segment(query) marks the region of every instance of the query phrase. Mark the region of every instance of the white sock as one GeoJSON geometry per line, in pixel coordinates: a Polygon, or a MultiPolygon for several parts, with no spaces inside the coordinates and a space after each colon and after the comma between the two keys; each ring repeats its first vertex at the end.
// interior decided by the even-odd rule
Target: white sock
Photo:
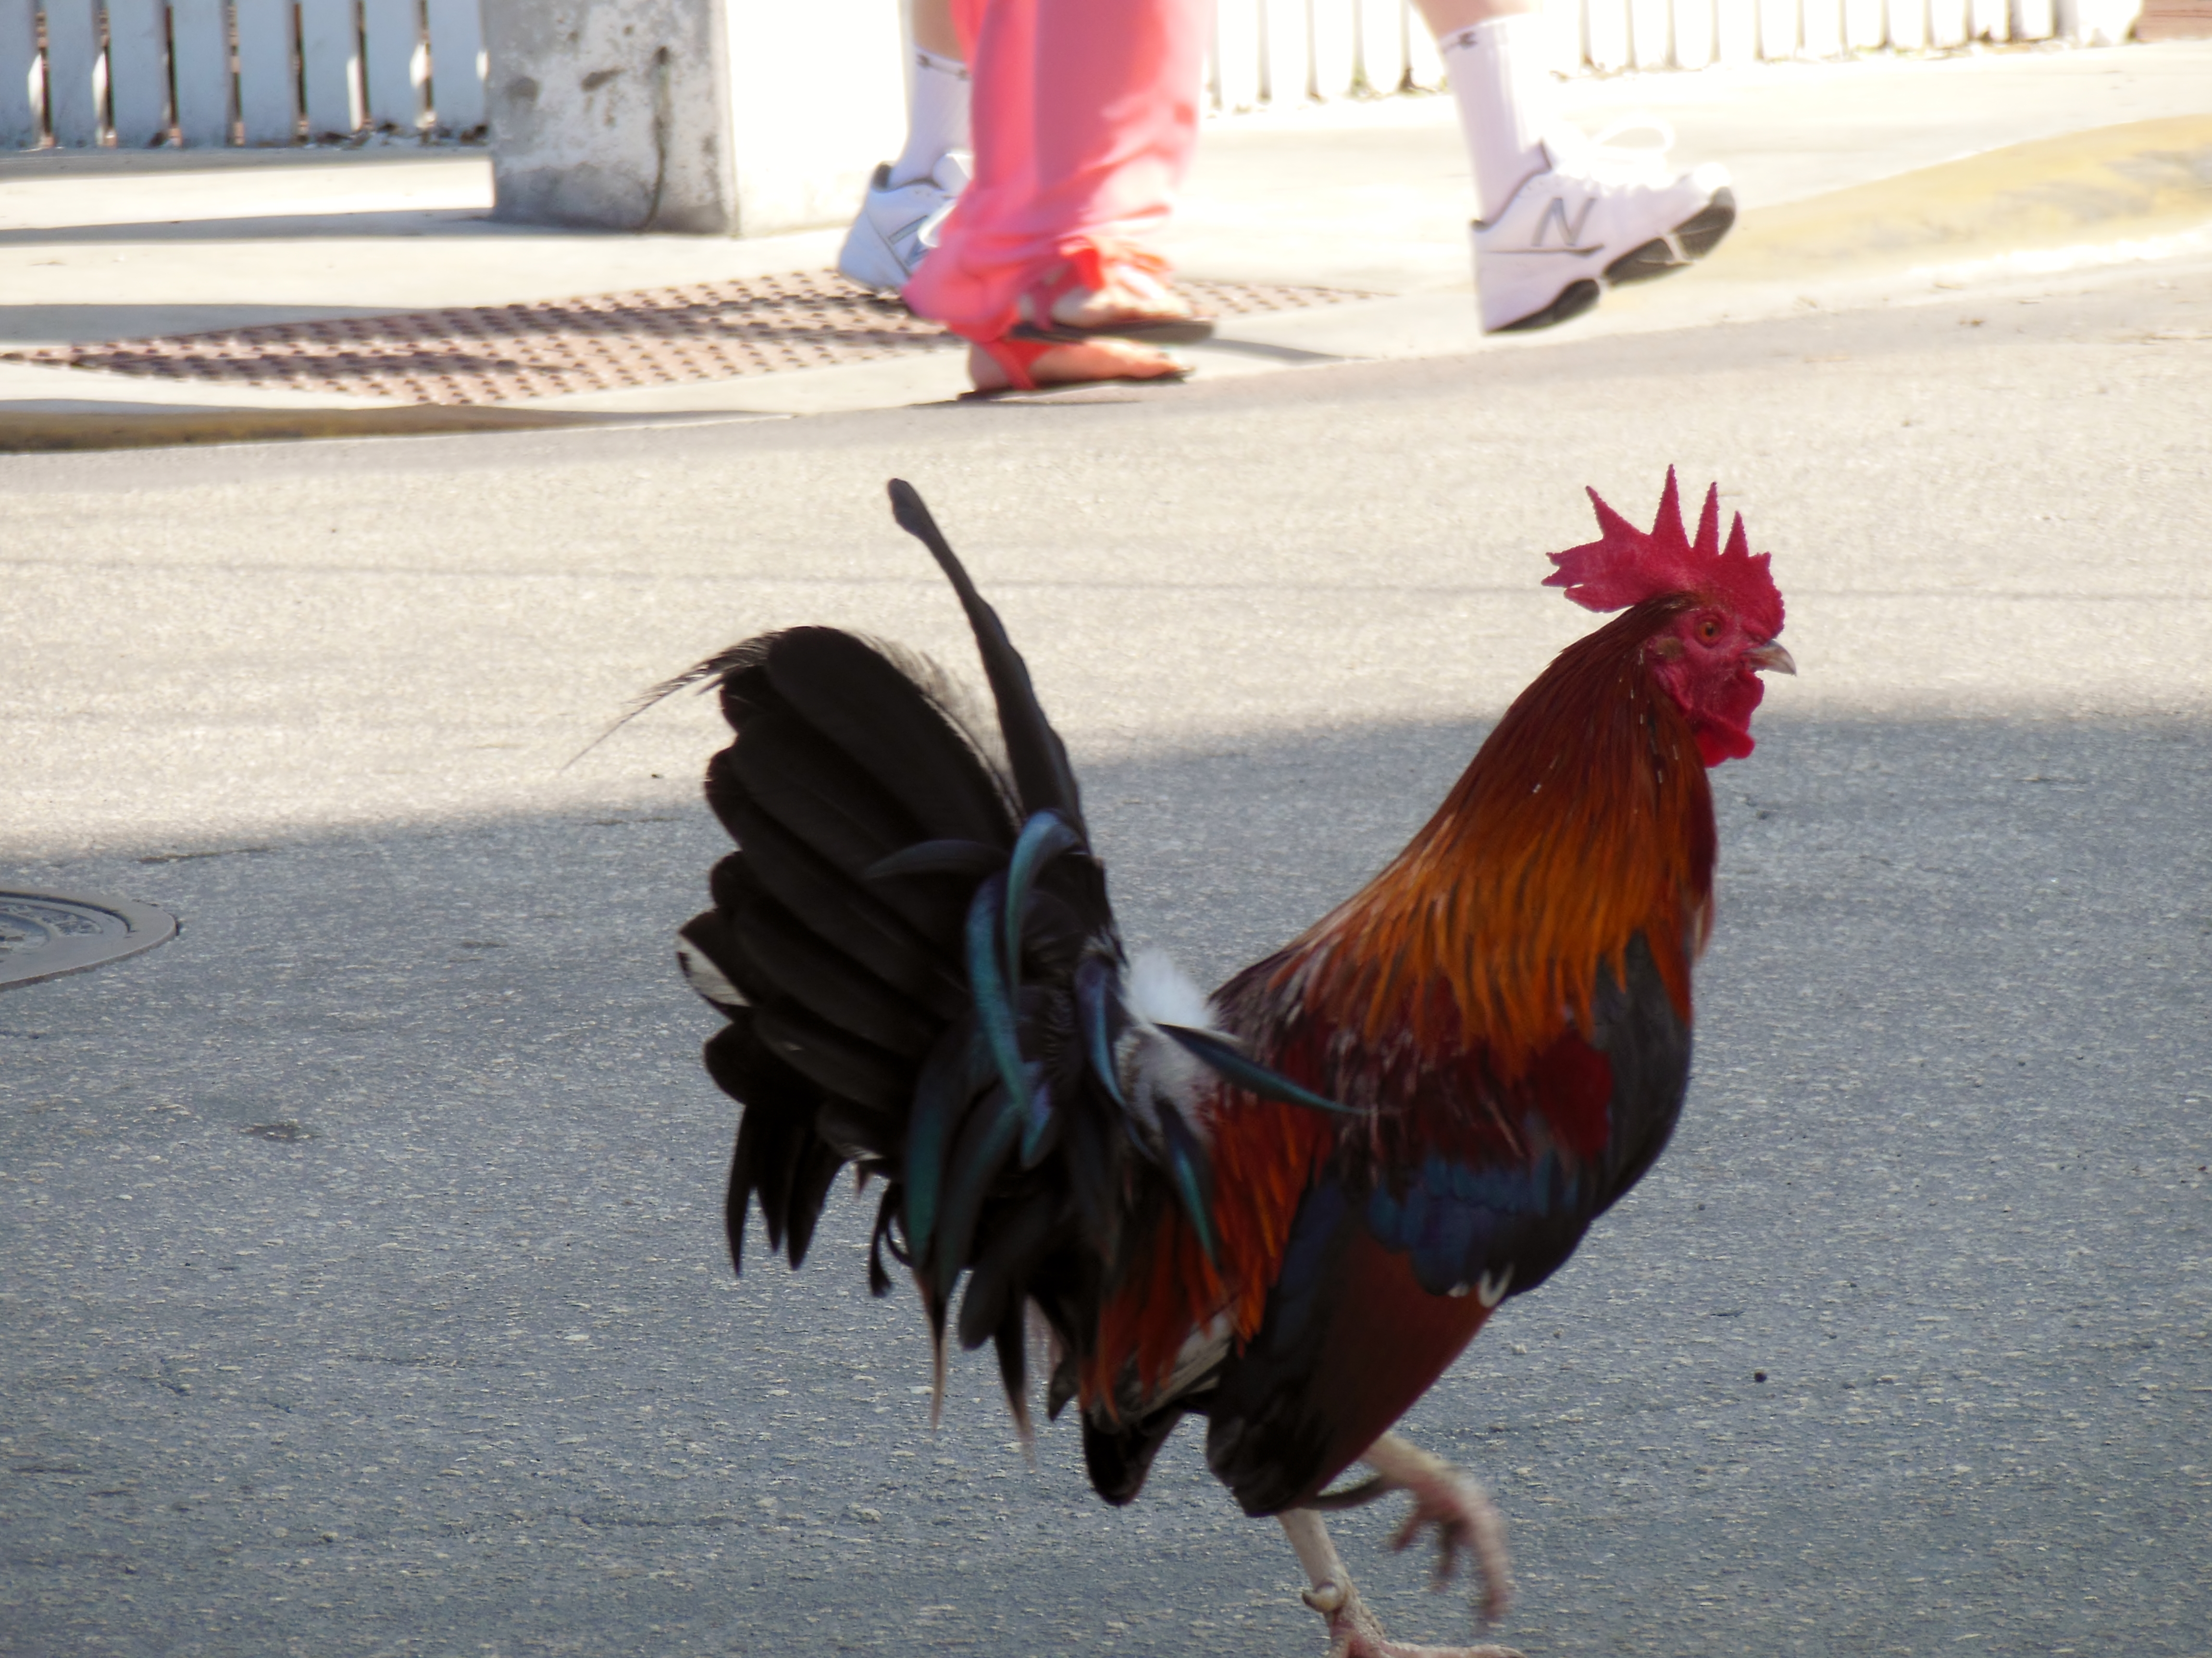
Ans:
{"type": "Polygon", "coordinates": [[[916,48],[911,83],[908,131],[904,149],[890,167],[889,183],[895,188],[928,177],[948,150],[969,148],[970,79],[965,64],[916,48]]]}
{"type": "Polygon", "coordinates": [[[1476,187],[1480,220],[1494,222],[1523,180],[1549,166],[1540,137],[1551,123],[1553,100],[1547,71],[1542,67],[1542,17],[1532,12],[1493,18],[1447,36],[1437,43],[1458,106],[1476,187]]]}

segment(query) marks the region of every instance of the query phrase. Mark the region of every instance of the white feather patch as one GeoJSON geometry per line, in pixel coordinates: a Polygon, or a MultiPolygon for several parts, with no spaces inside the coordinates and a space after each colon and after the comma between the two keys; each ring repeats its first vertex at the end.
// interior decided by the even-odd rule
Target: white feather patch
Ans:
{"type": "Polygon", "coordinates": [[[1204,1108],[1218,1086],[1215,1074],[1173,1040],[1151,1028],[1161,1023],[1207,1029],[1214,1028],[1214,1012],[1207,998],[1165,952],[1148,949],[1133,957],[1124,987],[1124,1004],[1139,1022],[1123,1036],[1117,1056],[1123,1091],[1141,1119],[1157,1131],[1156,1097],[1171,1102],[1202,1139],[1207,1135],[1208,1114],[1204,1108]]]}
{"type": "Polygon", "coordinates": [[[1205,1029],[1212,1028],[1213,1011],[1206,997],[1170,956],[1161,950],[1149,949],[1138,952],[1131,961],[1124,1000],[1130,1011],[1143,1020],[1205,1029]]]}
{"type": "Polygon", "coordinates": [[[726,1011],[749,1006],[749,1000],[706,954],[687,938],[678,938],[677,950],[679,965],[691,987],[710,1004],[726,1011]]]}

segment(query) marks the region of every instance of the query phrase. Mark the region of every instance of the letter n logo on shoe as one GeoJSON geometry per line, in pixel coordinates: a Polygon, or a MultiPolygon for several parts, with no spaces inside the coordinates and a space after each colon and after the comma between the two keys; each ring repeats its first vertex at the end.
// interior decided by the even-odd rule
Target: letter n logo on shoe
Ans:
{"type": "Polygon", "coordinates": [[[1528,253],[1559,252],[1580,256],[1600,251],[1597,244],[1583,244],[1583,234],[1597,201],[1594,195],[1581,202],[1579,213],[1570,222],[1565,197],[1555,196],[1543,212],[1528,246],[1520,249],[1502,249],[1497,251],[1528,253]],[[1557,229],[1557,241],[1549,240],[1555,226],[1557,229]]]}

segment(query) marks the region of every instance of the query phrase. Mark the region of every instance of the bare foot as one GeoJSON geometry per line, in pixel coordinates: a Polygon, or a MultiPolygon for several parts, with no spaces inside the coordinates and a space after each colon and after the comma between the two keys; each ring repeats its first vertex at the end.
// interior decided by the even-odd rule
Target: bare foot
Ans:
{"type": "MultiPolygon", "coordinates": [[[[1188,368],[1181,360],[1156,349],[1110,336],[1094,339],[1046,345],[1025,367],[1030,390],[1111,380],[1173,380],[1188,375],[1188,368]]],[[[969,368],[972,384],[979,392],[1013,389],[1018,383],[1010,369],[981,344],[970,344],[969,368]]]]}
{"type": "Polygon", "coordinates": [[[1212,337],[1213,319],[1200,317],[1188,300],[1169,284],[1165,263],[1142,252],[1127,251],[1118,256],[1078,257],[1060,264],[1052,275],[1031,285],[1017,301],[1018,321],[1012,331],[1016,339],[1069,342],[1103,335],[1158,343],[1193,343],[1212,337]]]}
{"type": "MultiPolygon", "coordinates": [[[[1096,329],[1120,323],[1148,323],[1189,319],[1195,314],[1190,302],[1153,273],[1137,264],[1114,264],[1105,266],[1106,286],[1096,290],[1072,285],[1058,294],[1049,307],[1049,321],[1076,328],[1096,329]]],[[[1030,296],[1025,295],[1020,303],[1024,320],[1034,323],[1041,319],[1027,314],[1031,308],[1030,296]]]]}

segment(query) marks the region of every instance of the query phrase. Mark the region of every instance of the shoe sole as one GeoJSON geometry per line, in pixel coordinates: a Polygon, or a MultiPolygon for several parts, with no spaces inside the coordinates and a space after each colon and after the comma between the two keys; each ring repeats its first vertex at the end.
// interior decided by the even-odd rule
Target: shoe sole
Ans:
{"type": "Polygon", "coordinates": [[[1573,319],[1595,307],[1601,295],[1601,285],[1595,279],[1585,277],[1571,282],[1547,306],[1521,319],[1485,331],[1494,333],[1528,331],[1553,326],[1573,319]]]}
{"type": "Polygon", "coordinates": [[[1669,238],[1656,238],[1617,259],[1605,268],[1604,276],[1609,285],[1620,286],[1656,279],[1681,269],[1710,253],[1732,227],[1737,214],[1732,190],[1724,186],[1695,215],[1674,229],[1669,238]]]}

